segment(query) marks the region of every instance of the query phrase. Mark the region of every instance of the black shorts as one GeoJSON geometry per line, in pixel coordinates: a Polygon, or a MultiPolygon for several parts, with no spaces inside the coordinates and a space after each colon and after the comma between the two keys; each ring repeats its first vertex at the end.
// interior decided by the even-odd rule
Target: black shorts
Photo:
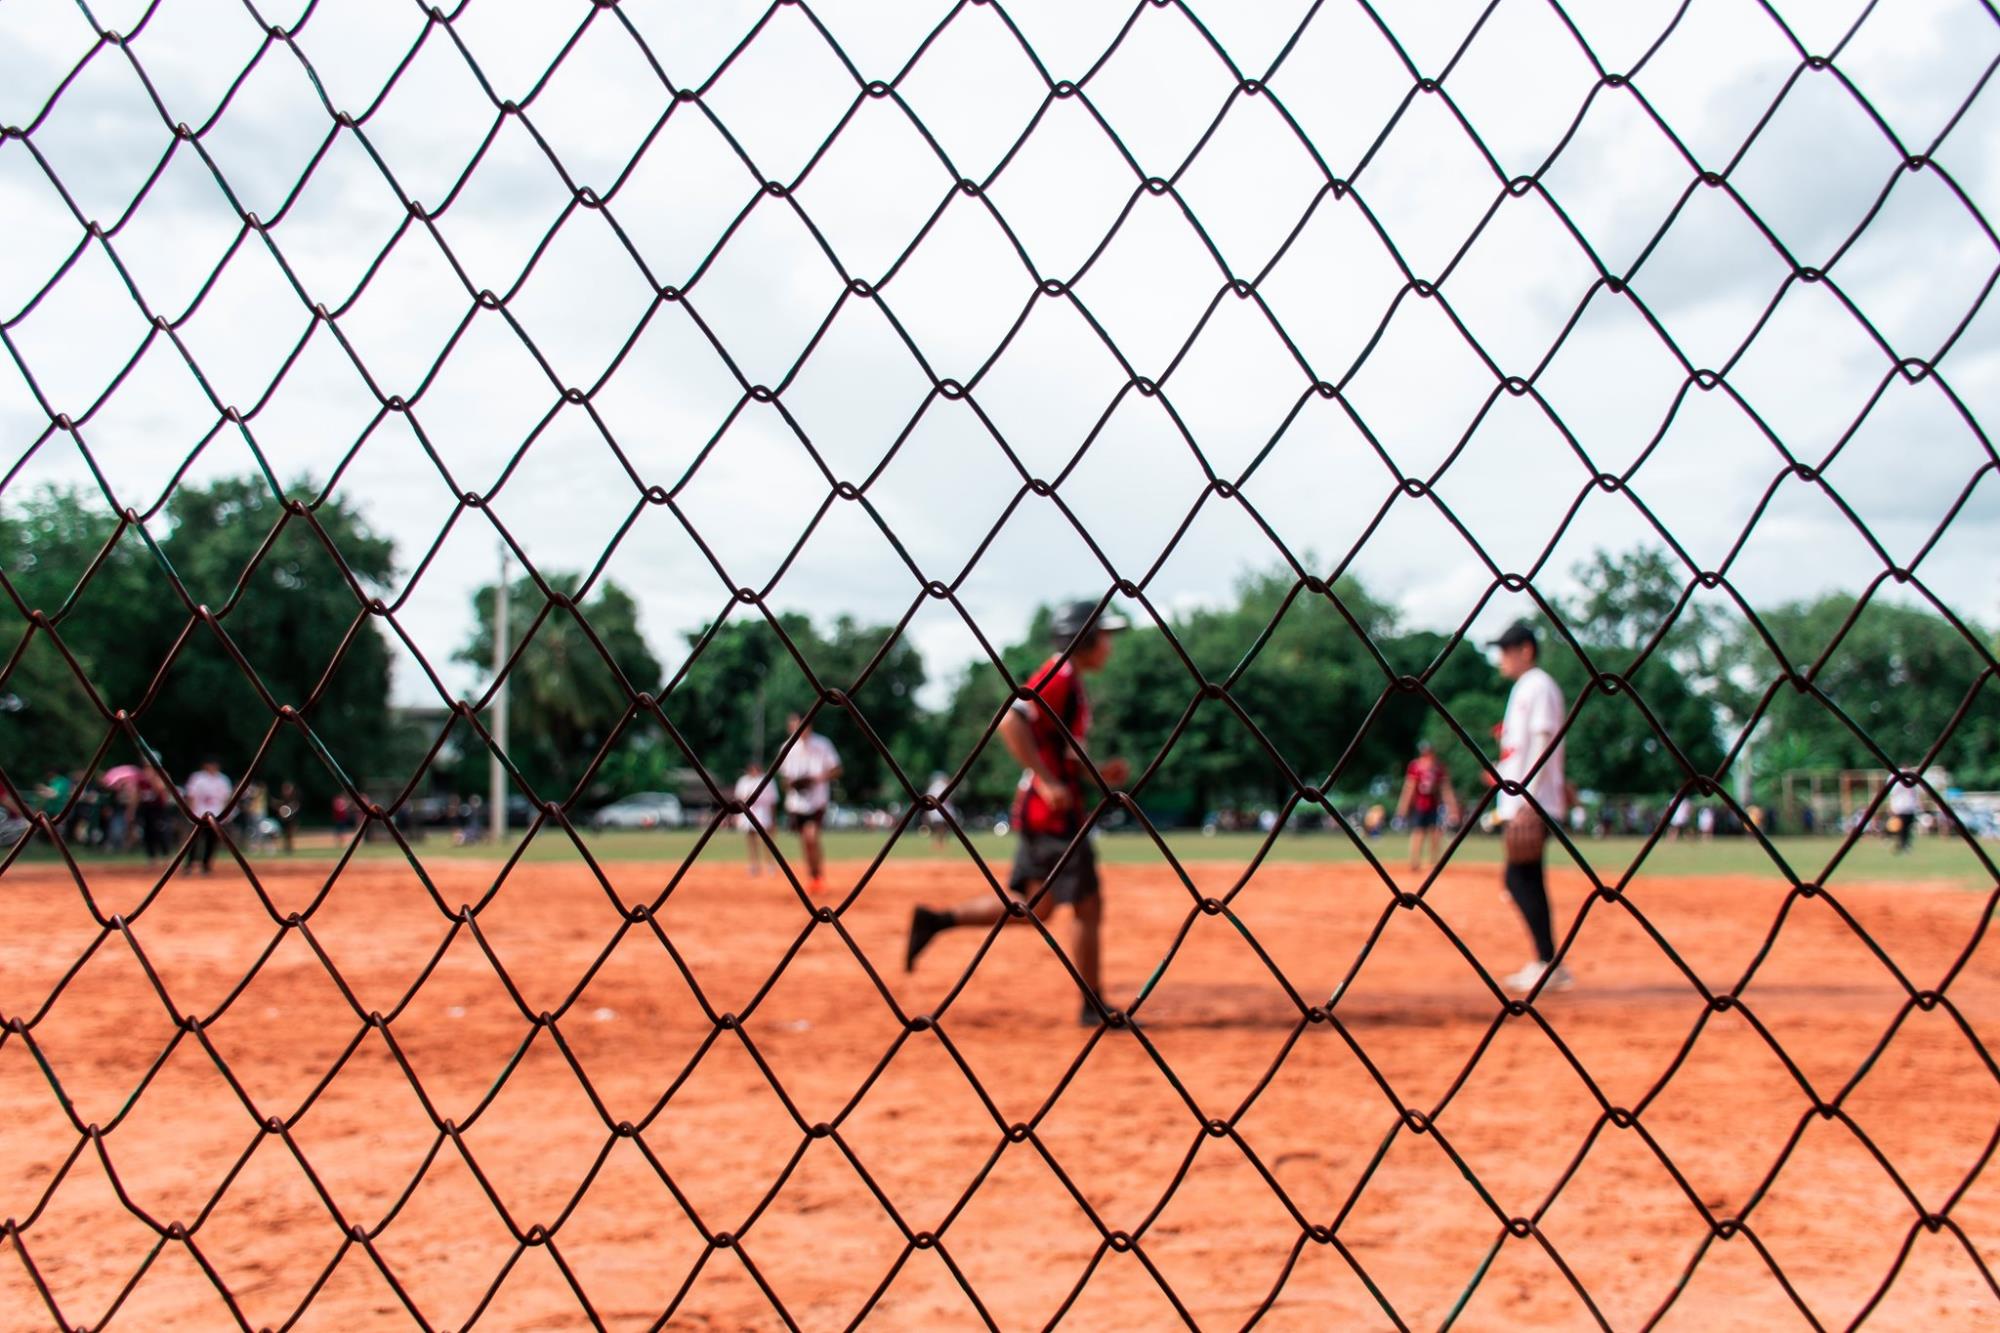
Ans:
{"type": "Polygon", "coordinates": [[[1073,906],[1097,895],[1100,887],[1093,845],[1087,838],[1078,841],[1071,851],[1071,837],[1056,835],[1022,834],[1019,840],[1009,879],[1009,890],[1024,898],[1030,897],[1037,885],[1046,884],[1048,893],[1056,904],[1073,906]]]}
{"type": "Polygon", "coordinates": [[[1408,817],[1408,826],[1413,830],[1425,830],[1438,827],[1441,819],[1441,809],[1434,807],[1428,810],[1412,810],[1408,817]]]}
{"type": "Polygon", "coordinates": [[[791,827],[795,830],[801,831],[810,826],[815,827],[822,825],[827,812],[823,809],[809,812],[788,812],[787,816],[791,827]]]}

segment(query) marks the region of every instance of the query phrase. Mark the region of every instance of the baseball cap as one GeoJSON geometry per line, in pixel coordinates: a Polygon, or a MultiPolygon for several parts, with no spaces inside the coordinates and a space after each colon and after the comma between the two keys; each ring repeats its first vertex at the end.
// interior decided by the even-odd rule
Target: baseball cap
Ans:
{"type": "Polygon", "coordinates": [[[1496,638],[1490,641],[1489,646],[1503,649],[1509,649],[1524,645],[1537,645],[1538,638],[1533,628],[1524,621],[1516,621],[1505,630],[1496,638]]]}
{"type": "Polygon", "coordinates": [[[1100,614],[1098,602],[1085,600],[1069,603],[1057,609],[1052,618],[1050,632],[1054,641],[1062,645],[1086,637],[1093,633],[1115,632],[1129,628],[1130,622],[1115,612],[1107,610],[1100,614]]]}

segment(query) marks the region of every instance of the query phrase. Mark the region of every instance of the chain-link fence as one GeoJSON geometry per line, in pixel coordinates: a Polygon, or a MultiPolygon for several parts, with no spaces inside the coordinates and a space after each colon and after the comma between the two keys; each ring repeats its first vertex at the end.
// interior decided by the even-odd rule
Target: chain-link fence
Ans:
{"type": "MultiPolygon", "coordinates": [[[[301,1326],[331,1303],[336,1319],[463,1327],[506,1314],[508,1284],[547,1257],[548,1324],[1334,1322],[1401,1326],[1544,1316],[1478,1303],[1512,1281],[1572,1302],[1558,1307],[1580,1322],[1647,1325],[1748,1290],[1813,1325],[1860,1323],[1894,1291],[1927,1240],[1950,1242],[1926,1315],[1940,1324],[1984,1322],[2000,1302],[1983,1176],[2000,1132],[1990,1006],[1977,978],[2000,871],[1967,823],[1938,820],[1938,839],[1964,854],[1948,925],[1928,934],[1918,962],[1896,934],[1913,917],[1831,881],[1871,844],[1870,824],[1952,810],[1932,776],[1992,719],[1995,649],[1957,593],[1934,591],[1924,564],[1953,537],[1990,565],[1993,532],[1981,515],[2000,462],[1982,424],[1992,335],[1980,323],[2000,257],[1981,199],[2000,15],[1870,4],[1801,18],[1746,3],[1687,51],[1707,0],[1648,13],[1641,38],[1601,50],[1602,6],[1498,0],[1446,20],[1363,3],[1296,6],[1240,42],[1206,6],[1144,2],[1071,30],[994,2],[936,6],[899,46],[844,38],[843,16],[808,4],[776,3],[714,45],[712,61],[660,36],[658,7],[610,2],[549,7],[562,31],[508,47],[510,74],[469,37],[487,5],[387,6],[374,16],[380,78],[334,90],[315,64],[316,31],[337,20],[326,4],[278,19],[247,2],[239,8],[154,1],[120,23],[79,1],[0,17],[61,39],[21,42],[0,152],[21,229],[56,239],[0,260],[8,278],[0,338],[12,373],[0,496],[19,516],[51,458],[74,456],[105,522],[77,549],[59,550],[47,528],[6,546],[3,695],[22,736],[94,738],[60,765],[82,780],[39,795],[28,744],[0,758],[0,791],[24,829],[1,865],[14,971],[0,1037],[9,1075],[7,1143],[24,1168],[6,1183],[6,1322],[10,1327],[301,1326]],[[1036,600],[1081,595],[1159,637],[1176,672],[1176,713],[1127,775],[1085,757],[1079,715],[1053,727],[1081,766],[1086,813],[1028,902],[1013,900],[978,831],[956,813],[977,763],[1003,763],[1008,721],[1040,700],[1048,675],[1013,663],[967,583],[995,562],[1010,520],[1043,507],[1075,534],[1082,572],[1071,588],[1034,589],[1036,600]],[[748,624],[806,681],[805,723],[836,728],[850,756],[879,770],[888,823],[873,852],[818,895],[767,813],[754,815],[748,840],[773,860],[786,900],[753,927],[722,897],[700,897],[710,855],[759,807],[689,719],[692,686],[730,626],[748,624]],[[1355,757],[1382,715],[1414,708],[1433,736],[1492,781],[1468,792],[1439,869],[1410,876],[1338,795],[1370,776],[1355,757]],[[1772,744],[1774,712],[1810,706],[1888,779],[1864,815],[1808,865],[1769,835],[1769,819],[1740,780],[1752,742],[1772,744]],[[1220,709],[1242,728],[1274,775],[1280,797],[1246,864],[1217,883],[1147,805],[1188,736],[1220,709]],[[1573,911],[1558,911],[1546,980],[1508,987],[1471,918],[1505,912],[1448,897],[1457,871],[1490,891],[1481,826],[1503,800],[1547,816],[1548,837],[1578,869],[1573,911]],[[1828,636],[1771,629],[1734,567],[1779,495],[1811,491],[1876,562],[1828,636]],[[1456,712],[1439,683],[1510,604],[1545,629],[1544,657],[1562,657],[1577,684],[1543,759],[1503,774],[1484,724],[1456,712]],[[1537,780],[1580,720],[1609,708],[1633,711],[1644,749],[1672,767],[1630,865],[1606,862],[1537,780]],[[941,614],[1002,682],[937,784],[870,719],[888,670],[922,618],[941,614]],[[1878,740],[1874,711],[1822,683],[1871,607],[1916,606],[1948,627],[1956,704],[1918,742],[1878,740]],[[982,464],[999,460],[989,523],[966,535],[964,560],[937,565],[903,542],[881,479],[932,411],[961,406],[978,416],[982,464]],[[1353,565],[1400,538],[1384,522],[1413,506],[1474,554],[1481,582],[1423,663],[1378,647],[1379,623],[1348,595],[1353,565]],[[1364,648],[1372,674],[1351,743],[1303,762],[1281,718],[1238,697],[1290,616],[1327,613],[1364,648]],[[1167,933],[1142,957],[1115,955],[1112,985],[1035,911],[1107,820],[1155,859],[1167,933]],[[1176,607],[1161,602],[1162,566],[1201,550],[1203,513],[1229,511],[1254,525],[1283,595],[1230,665],[1184,646],[1176,607]],[[1165,517],[1165,543],[1138,565],[1101,543],[1104,515],[1069,502],[1123,402],[1156,399],[1168,424],[1150,447],[1201,469],[1197,491],[1165,517]],[[1694,921],[1645,896],[1646,875],[1680,836],[1671,812],[1699,801],[1760,851],[1761,874],[1777,887],[1736,940],[1727,985],[1694,921]],[[907,234],[866,237],[869,267],[842,247],[858,233],[822,230],[811,177],[864,121],[889,108],[943,170],[907,234]],[[639,733],[663,740],[697,807],[699,839],[678,864],[636,886],[626,870],[593,857],[588,795],[639,733]],[[892,624],[871,651],[839,669],[782,610],[801,565],[829,560],[814,537],[858,512],[901,563],[892,624]],[[1259,505],[1258,470],[1324,406],[1389,478],[1360,508],[1354,538],[1328,562],[1259,505]],[[982,390],[1048,308],[1069,314],[1116,365],[1119,382],[1072,438],[1023,439],[982,403],[982,390]],[[501,498],[566,411],[587,413],[613,460],[614,489],[588,517],[596,560],[581,577],[546,569],[501,498]],[[1706,399],[1728,399],[1741,412],[1761,479],[1732,538],[1711,557],[1649,492],[1654,454],[1706,399]],[[770,409],[817,491],[767,578],[732,565],[727,530],[770,514],[705,512],[691,497],[727,455],[743,414],[770,409]],[[1671,597],[1616,653],[1563,595],[1557,555],[1581,512],[1614,505],[1618,523],[1671,552],[1671,597]],[[907,413],[847,457],[844,427],[787,407],[845,309],[871,306],[923,390],[907,413]],[[722,364],[732,399],[720,421],[673,467],[644,424],[606,406],[622,369],[662,310],[722,364]],[[467,656],[499,664],[471,691],[452,686],[471,668],[408,623],[410,601],[451,538],[497,535],[527,581],[506,637],[488,634],[467,656]],[[1708,1033],[1743,1025],[1742,1066],[1781,1070],[1777,1128],[1723,1108],[1706,1124],[1755,1156],[1754,1188],[1731,1195],[1705,1184],[1705,1147],[1655,1130],[1708,1033]],[[1217,450],[1192,412],[1182,414],[1175,375],[1203,345],[1203,332],[1243,313],[1295,381],[1273,408],[1276,424],[1239,457],[1217,450]],[[711,606],[653,690],[601,613],[607,569],[633,529],[659,519],[685,535],[686,561],[633,572],[703,590],[711,606]],[[899,883],[898,847],[936,827],[949,863],[997,906],[948,985],[918,1001],[895,981],[915,889],[899,883]],[[1163,1101],[1084,1134],[1168,1143],[1173,1160],[1130,1222],[1074,1164],[1090,1147],[1051,1130],[1103,1062],[1128,1056],[1159,1075],[1163,1101]],[[967,209],[1004,236],[1012,312],[955,370],[925,344],[938,323],[908,313],[938,298],[920,260],[967,209]],[[1176,1033],[1190,1010],[1235,1002],[1221,991],[1163,1012],[1156,991],[1217,917],[1250,953],[1274,1008],[1262,1011],[1254,1078],[1217,1096],[1206,1072],[1235,1021],[1176,1033]],[[1676,732],[1664,681],[1681,626],[1707,607],[1737,615],[1769,652],[1761,670],[1742,670],[1717,764],[1699,759],[1698,739],[1676,732]],[[1860,335],[1870,370],[1832,395],[1844,420],[1826,439],[1732,379],[1761,345],[1802,335],[1788,303],[1814,293],[1807,325],[1860,335]],[[1776,275],[1729,334],[1664,308],[1687,296],[1647,283],[1698,213],[1750,228],[1776,275]],[[1252,910],[1285,840],[1310,817],[1364,876],[1338,881],[1355,922],[1314,990],[1298,979],[1295,940],[1311,933],[1281,912],[1252,910]],[[1059,113],[1080,109],[1097,158],[1060,148],[1123,200],[1066,267],[1037,264],[1036,222],[1015,221],[1065,200],[1014,198],[1009,186],[1059,113]],[[1877,539],[1868,517],[1888,511],[1838,483],[1841,455],[1890,397],[1921,386],[1936,409],[1888,477],[1923,474],[1946,495],[1916,540],[1877,539]],[[1133,326],[1091,290],[1151,200],[1169,204],[1197,243],[1172,275],[1201,289],[1188,323],[1133,326]],[[1428,952],[1422,976],[1471,984],[1465,1042],[1408,1075],[1392,1048],[1416,1039],[1365,997],[1377,956],[1419,922],[1428,952]],[[456,756],[499,755],[527,826],[510,829],[492,861],[442,864],[419,835],[438,774],[456,756]],[[1378,300],[1329,288],[1302,319],[1332,318],[1352,335],[1337,359],[1267,295],[1288,258],[1337,210],[1394,268],[1378,300]],[[706,163],[676,162],[690,196],[704,182],[737,199],[686,264],[645,239],[646,219],[620,210],[655,145],[692,124],[714,132],[720,154],[706,163]],[[581,295],[603,353],[593,365],[547,349],[517,308],[566,236],[599,224],[629,260],[611,286],[581,295]],[[759,264],[757,225],[795,222],[838,277],[829,302],[783,298],[803,333],[793,352],[714,291],[720,269],[759,264]],[[1333,1042],[1365,1072],[1358,1084],[1311,1083],[1282,1103],[1303,1134],[1309,1117],[1366,1123],[1377,1147],[1311,1190],[1255,1125],[1266,1092],[1333,1042]],[[615,725],[571,736],[535,771],[498,743],[494,709],[503,683],[519,692],[536,645],[561,641],[556,692],[610,692],[615,725]],[[1196,1298],[1218,1280],[1158,1259],[1181,1233],[1226,1233],[1239,1225],[1221,1212],[1174,1214],[1175,1200],[1194,1190],[1214,1153],[1276,1220],[1235,1253],[1255,1292],[1239,1309],[1196,1298]],[[1430,332],[1423,366],[1470,354],[1481,382],[1469,412],[1409,461],[1400,408],[1370,386],[1416,309],[1430,332]],[[1822,1206],[1878,1241],[1799,1257],[1766,1200],[1825,1125],[1861,1159],[1862,1185],[1822,1206]],[[157,192],[187,188],[187,173],[231,218],[228,243],[171,297],[150,289],[126,249],[157,192]],[[1042,1252],[1040,1216],[1002,1264],[969,1259],[982,1190],[1024,1155],[1055,1180],[1060,1207],[1086,1231],[1080,1263],[1042,1252]],[[394,431],[453,498],[427,531],[392,530],[414,571],[402,580],[354,514],[370,442],[394,431]],[[1599,1194],[1589,1216],[1663,1260],[1668,1281],[1611,1301],[1620,1284],[1554,1224],[1607,1151],[1633,1156],[1637,1174],[1665,1183],[1642,1227],[1635,1197],[1599,1194]],[[1501,309],[1497,321],[1471,305],[1483,247],[1531,209],[1580,269],[1556,310],[1501,309]],[[1723,62],[1717,30],[1771,52],[1769,81],[1733,83],[1740,134],[1683,136],[1647,76],[1666,58],[1723,62]],[[1034,90],[1018,120],[980,84],[952,114],[985,126],[998,145],[983,170],[955,158],[910,90],[955,42],[978,63],[1018,65],[1034,90]],[[1836,991],[1770,999],[1753,988],[1810,914],[1824,926],[1812,966],[1870,968],[1888,1006],[1846,1013],[1837,1059],[1821,1059],[1829,1029],[1769,1017],[1797,1003],[1839,1011],[1836,991]],[[399,259],[421,244],[441,259],[448,300],[440,349],[416,374],[372,366],[355,311],[388,297],[389,322],[428,316],[398,306],[399,259]],[[1619,387],[1608,411],[1634,447],[1599,449],[1546,388],[1556,365],[1597,339],[1608,364],[1665,353],[1673,390],[1656,404],[1619,387]],[[1935,1122],[1949,1167],[1911,1172],[1870,1115],[1851,1110],[1874,1070],[1899,1065],[1904,1032],[1941,1015],[1957,1082],[1918,1060],[1898,1122],[1935,1122]],[[806,1022],[760,1029],[792,970],[830,950],[864,997],[842,992],[870,1025],[865,1060],[816,1056],[806,1022]],[[533,1122],[508,1147],[481,1151],[480,1124],[505,1115],[510,1083],[544,1060],[579,1093],[589,1151],[578,1172],[545,1161],[533,1122]],[[1033,941],[1040,992],[1012,996],[1021,1029],[1005,1035],[1045,1054],[1028,1093],[999,1086],[982,1053],[992,1028],[955,1017],[994,958],[1033,941]],[[1542,454],[1514,465],[1520,494],[1554,495],[1549,525],[1527,533],[1527,504],[1503,493],[1497,516],[1451,485],[1496,413],[1530,411],[1567,469],[1542,454]],[[1206,62],[1207,85],[1153,86],[1195,130],[1160,161],[1157,137],[1099,104],[1113,77],[1146,84],[1120,54],[1160,41],[1182,42],[1206,62]],[[472,365],[475,397],[522,390],[538,403],[488,484],[456,464],[436,386],[472,365]],[[497,269],[493,237],[453,229],[453,210],[480,188],[505,201],[522,140],[559,179],[563,202],[497,269]],[[1415,1141],[1471,1187],[1460,1196],[1471,1252],[1427,1251],[1429,1195],[1412,1194],[1388,1245],[1356,1239],[1397,1188],[1395,1157],[1415,1141]],[[484,1093],[453,1103],[410,1035],[427,1014],[506,1013],[496,1077],[484,1093]],[[629,961],[648,985],[686,986],[693,1038],[668,1059],[638,1032],[592,1047],[589,1023],[615,1018],[595,997],[629,961]],[[537,105],[579,51],[614,50],[642,70],[633,102],[610,105],[581,137],[543,133],[537,105]],[[300,880],[265,844],[290,842],[297,811],[274,791],[267,826],[250,784],[306,767],[352,819],[323,869],[300,880]],[[403,663],[396,685],[431,720],[394,774],[357,771],[345,756],[350,733],[387,705],[336,701],[351,675],[383,684],[391,655],[403,663]],[[285,224],[343,153],[370,175],[372,203],[345,197],[322,213],[359,234],[390,200],[386,238],[336,282],[324,230],[293,241],[285,224]],[[337,423],[314,490],[286,489],[292,439],[329,426],[278,415],[287,384],[337,371],[366,404],[357,431],[337,423]],[[220,797],[175,780],[203,744],[201,729],[162,736],[169,701],[208,696],[256,719],[255,750],[226,757],[234,777],[220,797]],[[1677,1033],[1644,1078],[1601,1076],[1617,1054],[1562,1014],[1599,983],[1677,1033]],[[1507,1174],[1486,1148],[1466,1148],[1451,1111],[1496,1063],[1516,1077],[1506,1137],[1541,1163],[1530,1190],[1488,1183],[1507,1174]],[[186,369],[196,400],[149,436],[155,486],[100,465],[98,434],[146,405],[161,360],[186,369]],[[407,870],[407,896],[368,898],[369,927],[416,941],[395,983],[358,978],[335,926],[350,884],[407,870]],[[1952,68],[1917,66],[1923,115],[1877,104],[1850,57],[1920,27],[1964,58],[1952,68]],[[785,80],[755,85],[764,101],[734,93],[736,75],[776,45],[836,62],[845,104],[823,124],[785,100],[785,80]],[[430,90],[411,123],[484,127],[422,193],[378,139],[417,80],[430,90]],[[237,273],[256,265],[295,318],[284,338],[190,333],[237,273]],[[1655,210],[1572,212],[1560,181],[1663,155],[1672,187],[1655,210]],[[292,1184],[246,1225],[287,1228],[320,1241],[291,1269],[233,1262],[242,1181],[275,1170],[292,1184]],[[279,77],[309,94],[319,137],[251,161],[213,146],[261,128],[255,90],[279,77]],[[1806,105],[1817,124],[1859,114],[1812,159],[1787,161],[1789,193],[1739,187],[1770,127],[1806,105]],[[194,938],[261,940],[225,983],[163,964],[151,921],[182,909],[194,938]],[[935,1169],[933,1198],[916,1208],[886,1167],[951,1116],[978,1143],[965,1170],[935,1169]],[[1440,126],[1483,178],[1467,211],[1425,194],[1427,174],[1444,171],[1396,150],[1419,120],[1440,126]],[[87,798],[157,821],[162,857],[145,871],[101,859],[82,814],[87,798]],[[78,627],[143,603],[170,608],[171,640],[160,655],[82,650],[78,627]],[[1203,198],[1189,182],[1247,151],[1232,135],[1250,115],[1289,141],[1267,176],[1203,198]],[[1629,930],[1664,979],[1650,992],[1628,992],[1582,964],[1592,930],[1629,930]],[[510,906],[554,893],[532,847],[573,848],[575,878],[596,896],[509,937],[510,906]],[[933,1049],[936,1062],[914,1113],[872,1146],[855,1128],[894,1073],[933,1049]],[[1503,144],[1488,141],[1507,99],[1459,95],[1482,63],[1523,101],[1557,98],[1561,116],[1503,144]],[[675,1119],[720,1062],[746,1105],[776,1106],[777,1128],[756,1134],[727,1109],[692,1125],[675,1119]],[[261,612],[307,584],[332,597],[312,605],[338,622],[329,652],[292,661],[298,624],[261,612]],[[591,1210],[669,1194],[679,1237],[589,1231],[591,1210]],[[785,1231],[827,1146],[851,1184],[834,1222],[785,1231]],[[365,1060],[379,1057],[354,1137],[314,1141],[326,1110],[365,1060]],[[207,851],[253,892],[188,906],[175,876],[207,851]],[[721,1203],[686,1182],[738,1142],[755,1188],[721,1203]],[[112,82],[140,100],[139,118],[68,126],[63,110],[112,82]],[[454,1162],[465,1169],[429,1251],[395,1250],[454,1162]],[[1204,219],[1245,207],[1275,229],[1249,265],[1204,219]],[[251,481],[208,491],[200,514],[170,508],[217,455],[242,456],[251,481]],[[1388,90],[1318,122],[1293,108],[1365,75],[1388,90]],[[1536,1078],[1575,1080],[1587,1110],[1561,1125],[1538,1116],[1536,1078]],[[759,159],[764,130],[738,135],[737,115],[775,119],[796,140],[787,171],[759,159]],[[204,522],[241,538],[233,555],[192,563],[175,544],[204,522]],[[731,1314],[706,1303],[717,1267],[741,1268],[757,1300],[731,1314]],[[235,1136],[235,1156],[177,1160],[194,1121],[235,1136]],[[896,1306],[897,1284],[922,1268],[964,1302],[896,1306]],[[186,1167],[174,1209],[129,1184],[135,1168],[186,1167]],[[1812,182],[1868,174],[1867,203],[1850,220],[1812,182]],[[1030,1015],[1079,990],[1090,1023],[1080,1036],[1030,1015]],[[367,1159],[397,1174],[359,1209],[341,1181],[367,1159]],[[842,1276],[840,1301],[788,1276],[805,1252],[842,1276]],[[1554,1052],[1535,1077],[1501,1053],[1524,1028],[1554,1052]],[[1857,1293],[1829,1301],[1797,1273],[1834,1260],[1857,1293]],[[1895,252],[1864,254],[1871,229],[1917,206],[1895,252]],[[273,990],[282,968],[318,975],[318,1002],[273,990]],[[1007,1293],[1032,1276],[1057,1294],[1021,1317],[1007,1293]],[[1445,1274],[1442,1304],[1411,1294],[1410,1263],[1445,1274]],[[137,1062],[88,1070],[88,1051],[139,1040],[137,1062]],[[891,1235],[880,1256],[858,1260],[846,1246],[885,1218],[891,1235]],[[1139,1274],[1109,1312],[1090,1296],[1114,1270],[1139,1274]],[[632,1296],[632,1274],[603,1253],[634,1251],[658,1295],[632,1296]],[[1926,324],[1880,282],[1906,279],[1926,310],[1950,312],[1926,324]],[[407,1163],[382,1126],[416,1124],[421,1150],[407,1163]],[[195,1061],[215,1100],[167,1089],[195,1061]],[[1328,1270],[1364,1295],[1361,1306],[1322,1296],[1328,1270]],[[1553,997],[1565,962],[1585,973],[1578,999],[1553,997]],[[207,100],[155,71],[202,69],[207,100]],[[1818,209],[1813,249],[1797,246],[1793,216],[1818,209]],[[751,971],[742,987],[718,987],[713,958],[751,971]],[[1945,1116],[1945,1102],[1976,1105],[1983,1130],[1945,1116]],[[94,1247],[118,1225],[139,1231],[125,1249],[94,1247]],[[1509,1256],[1531,1251],[1533,1279],[1507,1276],[1509,1256]],[[1699,1295],[1718,1270],[1736,1274],[1723,1296],[1699,1295]],[[180,1096],[189,1123],[148,1114],[180,1096]],[[636,1076],[640,1090],[623,1098],[599,1089],[636,1076]],[[505,364],[478,340],[498,336],[513,350],[505,364]],[[122,314],[75,293],[111,290],[122,314]],[[72,730],[46,720],[67,698],[72,730]]],[[[1311,873],[1283,900],[1299,913],[1328,911],[1311,873]]],[[[770,721],[775,766],[807,743],[770,721]]],[[[1069,662],[1089,646],[1081,627],[1057,645],[1069,662]]],[[[1306,494],[1304,503],[1355,509],[1353,496],[1306,494]]],[[[1881,661],[1884,691],[1908,687],[1895,662],[1881,661]]],[[[1809,531],[1788,559],[1808,565],[1819,550],[1809,531]]],[[[1431,392],[1422,376],[1401,386],[1405,399],[1431,392]]]]}

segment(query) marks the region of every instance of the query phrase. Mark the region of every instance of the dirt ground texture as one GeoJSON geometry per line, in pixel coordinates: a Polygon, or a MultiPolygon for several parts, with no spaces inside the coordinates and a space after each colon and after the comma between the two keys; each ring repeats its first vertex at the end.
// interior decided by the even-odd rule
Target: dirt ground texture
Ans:
{"type": "MultiPolygon", "coordinates": [[[[563,1329],[671,1327],[1162,1328],[1524,1327],[1696,1328],[1993,1327],[2000,1318],[2000,1170],[1989,1162],[2000,1123],[2000,942],[1989,932],[1935,1007],[1922,1008],[1842,916],[1850,915],[1916,990],[1937,988],[1982,927],[1989,895],[1941,885],[1851,885],[1797,900],[1777,877],[1638,878],[1624,903],[1591,900],[1579,874],[1551,872],[1559,920],[1583,919],[1569,954],[1577,985],[1511,1017],[1438,923],[1497,975],[1519,966],[1526,938],[1489,865],[1447,869],[1411,911],[1364,865],[1264,865],[1235,900],[1237,915],[1307,1005],[1339,995],[1328,1022],[1305,1017],[1227,918],[1205,914],[1168,866],[1107,865],[1106,978],[1112,1002],[1129,1006],[1183,927],[1187,938],[1140,1008],[1144,1030],[1084,1031],[1064,967],[1033,927],[1001,929],[955,995],[987,932],[951,931],[906,975],[901,954],[911,907],[984,891],[970,861],[890,861],[825,923],[784,882],[709,858],[695,867],[607,864],[610,893],[580,864],[518,867],[452,861],[427,871],[446,909],[479,902],[475,930],[454,924],[408,864],[258,865],[269,912],[239,869],[155,886],[142,870],[88,868],[87,887],[103,914],[140,912],[125,933],[102,934],[64,867],[17,864],[0,882],[0,1219],[0,1329],[57,1328],[35,1273],[69,1326],[563,1329]],[[1718,992],[1737,984],[1784,919],[1736,1008],[1712,1013],[1639,916],[1718,992]],[[651,903],[673,884],[654,922],[626,922],[614,902],[651,903]],[[943,1012],[934,1030],[907,1030],[877,982],[906,1016],[943,1012]]],[[[1241,866],[1189,866],[1199,894],[1227,893],[1241,866]]],[[[836,865],[833,882],[851,889],[865,866],[836,865]]]]}

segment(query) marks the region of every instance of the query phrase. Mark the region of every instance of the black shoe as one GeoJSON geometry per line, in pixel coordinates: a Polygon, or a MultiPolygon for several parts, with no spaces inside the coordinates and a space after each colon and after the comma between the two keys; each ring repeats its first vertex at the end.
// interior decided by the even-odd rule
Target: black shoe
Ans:
{"type": "Polygon", "coordinates": [[[906,971],[912,971],[919,955],[940,932],[955,924],[952,914],[918,906],[913,912],[906,954],[906,971]]]}
{"type": "Polygon", "coordinates": [[[1092,1001],[1086,998],[1082,1003],[1078,1019],[1079,1026],[1086,1028],[1108,1026],[1116,1028],[1138,1029],[1143,1025],[1136,1017],[1120,1012],[1114,1019],[1092,1001]]]}

